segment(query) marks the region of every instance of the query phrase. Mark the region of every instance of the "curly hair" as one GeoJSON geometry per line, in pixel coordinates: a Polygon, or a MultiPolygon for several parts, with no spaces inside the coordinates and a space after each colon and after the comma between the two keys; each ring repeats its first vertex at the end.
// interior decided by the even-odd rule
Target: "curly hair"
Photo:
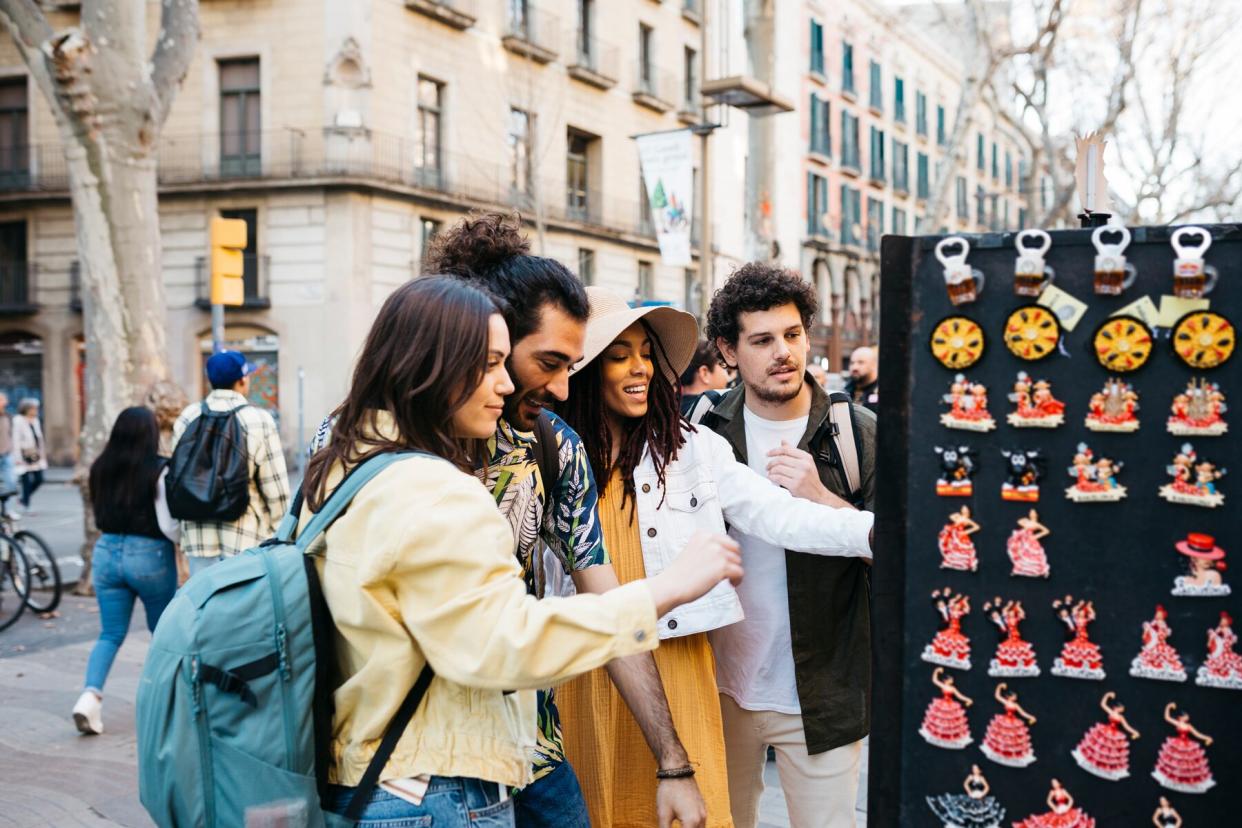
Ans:
{"type": "Polygon", "coordinates": [[[563,265],[554,259],[531,255],[530,242],[522,232],[520,215],[514,213],[473,213],[433,239],[423,261],[423,273],[427,275],[449,275],[475,282],[497,297],[514,343],[537,330],[543,305],[550,303],[559,307],[574,319],[585,322],[589,313],[589,305],[583,284],[563,265]]]}
{"type": "Polygon", "coordinates": [[[806,328],[810,329],[819,307],[814,287],[794,271],[769,263],[751,262],[737,269],[714,295],[707,316],[706,334],[709,341],[723,340],[731,345],[736,345],[740,332],[740,317],[743,313],[767,310],[790,303],[795,304],[806,328]]]}

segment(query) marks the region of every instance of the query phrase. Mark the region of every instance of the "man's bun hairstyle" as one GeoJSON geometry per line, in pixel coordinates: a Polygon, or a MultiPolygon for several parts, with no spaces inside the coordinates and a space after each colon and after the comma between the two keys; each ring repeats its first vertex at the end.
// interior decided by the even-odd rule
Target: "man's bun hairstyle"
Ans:
{"type": "Polygon", "coordinates": [[[512,258],[530,254],[530,242],[522,233],[520,217],[516,214],[492,213],[473,213],[450,228],[436,235],[431,242],[430,249],[424,254],[423,269],[424,274],[440,274],[467,277],[494,269],[512,258]]]}

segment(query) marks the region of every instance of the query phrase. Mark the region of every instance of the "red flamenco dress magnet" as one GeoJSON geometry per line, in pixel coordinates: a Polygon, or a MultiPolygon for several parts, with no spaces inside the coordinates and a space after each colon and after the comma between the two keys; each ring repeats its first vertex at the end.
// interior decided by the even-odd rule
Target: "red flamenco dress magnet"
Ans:
{"type": "Polygon", "coordinates": [[[1202,794],[1215,785],[1204,748],[1212,744],[1212,738],[1196,730],[1190,723],[1189,714],[1184,712],[1175,718],[1171,715],[1177,704],[1171,702],[1165,707],[1164,720],[1176,728],[1177,734],[1167,738],[1160,750],[1156,766],[1152,775],[1160,785],[1171,790],[1189,794],[1202,794]]]}
{"type": "Polygon", "coordinates": [[[1107,715],[1107,721],[1095,724],[1087,732],[1071,754],[1079,766],[1091,774],[1110,781],[1117,781],[1129,777],[1129,742],[1138,739],[1140,734],[1130,726],[1124,715],[1124,706],[1120,704],[1110,705],[1116,694],[1109,690],[1101,700],[1100,705],[1107,715]]]}
{"type": "Polygon", "coordinates": [[[1099,647],[1088,638],[1087,628],[1096,618],[1093,602],[1080,600],[1075,603],[1071,594],[1053,602],[1053,608],[1072,634],[1071,638],[1064,644],[1060,655],[1055,661],[1051,673],[1062,677],[1102,681],[1106,676],[1102,666],[1102,658],[1099,647]]]}
{"type": "Polygon", "coordinates": [[[1049,382],[1043,380],[1033,381],[1026,372],[1020,371],[1008,399],[1016,405],[1015,410],[1007,415],[1007,422],[1015,428],[1055,428],[1064,423],[1064,404],[1053,396],[1049,382]]]}
{"type": "Polygon", "coordinates": [[[1037,677],[1040,673],[1033,646],[1022,638],[1019,627],[1026,615],[1020,601],[1008,601],[1002,606],[1001,599],[997,597],[984,604],[984,611],[1004,636],[998,645],[995,656],[989,663],[988,674],[994,677],[1037,677]]]}
{"type": "Polygon", "coordinates": [[[1036,719],[1018,704],[1016,692],[1006,692],[1007,684],[999,683],[993,696],[1004,707],[1004,712],[996,715],[989,724],[981,750],[991,761],[1011,767],[1024,767],[1036,761],[1032,747],[1028,725],[1036,723],[1036,719]]]}
{"type": "Polygon", "coordinates": [[[1014,823],[1014,828],[1095,828],[1095,820],[1075,805],[1073,798],[1061,785],[1057,780],[1053,779],[1051,783],[1052,787],[1046,800],[1049,811],[1043,814],[1033,815],[1024,820],[1014,823]]]}
{"type": "Polygon", "coordinates": [[[1011,575],[1016,576],[1049,578],[1050,569],[1044,549],[1040,541],[1050,534],[1050,530],[1039,522],[1038,512],[1032,508],[1026,517],[1018,519],[1018,528],[1012,532],[1007,543],[1007,552],[1012,564],[1011,575]]]}
{"type": "Polygon", "coordinates": [[[1179,597],[1223,597],[1231,594],[1231,587],[1224,582],[1221,573],[1227,568],[1224,560],[1227,552],[1217,545],[1213,536],[1201,533],[1189,533],[1185,539],[1175,544],[1177,551],[1188,559],[1188,573],[1175,578],[1172,594],[1179,597]]]}
{"type": "Polygon", "coordinates": [[[961,632],[961,619],[970,613],[969,598],[964,595],[951,593],[948,587],[931,593],[936,607],[945,623],[945,627],[938,632],[931,643],[926,646],[920,658],[925,661],[947,667],[964,670],[970,670],[970,639],[961,632]]]}
{"type": "Polygon", "coordinates": [[[1225,495],[1217,490],[1216,481],[1226,474],[1226,470],[1205,459],[1200,459],[1190,443],[1185,443],[1166,470],[1173,480],[1159,489],[1159,495],[1164,499],[1173,503],[1213,508],[1224,505],[1225,495]]]}
{"type": "Polygon", "coordinates": [[[919,733],[929,744],[946,749],[963,749],[972,742],[964,705],[969,706],[974,702],[955,688],[953,678],[943,676],[944,668],[938,666],[932,675],[932,682],[941,692],[940,698],[934,699],[928,707],[919,733]]]}
{"type": "Polygon", "coordinates": [[[1188,678],[1178,653],[1167,641],[1172,632],[1167,622],[1167,612],[1162,605],[1157,605],[1152,620],[1142,623],[1142,647],[1139,653],[1131,662],[1130,675],[1141,678],[1178,682],[1183,682],[1188,678]]]}
{"type": "Polygon", "coordinates": [[[1232,629],[1232,617],[1222,610],[1218,626],[1208,632],[1206,661],[1198,668],[1195,683],[1200,686],[1222,689],[1242,690],[1242,657],[1234,649],[1238,641],[1238,636],[1232,629]]]}
{"type": "Polygon", "coordinates": [[[995,429],[996,424],[988,410],[987,388],[982,384],[969,382],[963,374],[957,374],[951,384],[949,393],[944,395],[942,399],[951,409],[940,416],[940,423],[949,428],[979,432],[986,432],[995,429]]]}
{"type": "Polygon", "coordinates": [[[941,569],[950,569],[973,572],[977,570],[978,562],[975,546],[970,536],[979,530],[980,526],[971,517],[970,506],[963,505],[959,510],[950,514],[949,521],[941,530],[938,537],[938,545],[942,560],[940,565],[941,569]]]}
{"type": "Polygon", "coordinates": [[[1196,380],[1192,378],[1184,391],[1175,396],[1167,423],[1169,433],[1180,436],[1219,436],[1227,433],[1227,424],[1223,417],[1226,407],[1224,394],[1220,390],[1218,384],[1209,382],[1205,379],[1196,380]]]}

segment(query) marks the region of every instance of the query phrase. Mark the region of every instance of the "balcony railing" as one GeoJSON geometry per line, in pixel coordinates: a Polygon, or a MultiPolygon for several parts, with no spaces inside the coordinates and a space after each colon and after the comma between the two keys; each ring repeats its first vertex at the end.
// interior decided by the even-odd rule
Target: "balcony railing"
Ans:
{"type": "Polygon", "coordinates": [[[575,58],[568,68],[570,76],[578,80],[604,90],[609,89],[616,85],[619,75],[619,51],[617,47],[606,43],[596,38],[583,36],[581,32],[575,32],[570,35],[576,44],[575,58]]]}
{"type": "Polygon", "coordinates": [[[559,52],[559,19],[554,15],[527,4],[506,3],[506,21],[502,43],[507,50],[540,63],[549,63],[555,60],[559,52]]]}
{"type": "Polygon", "coordinates": [[[38,271],[38,263],[19,261],[0,261],[0,314],[9,315],[22,315],[38,312],[38,306],[35,300],[36,292],[36,278],[38,271]]]}
{"type": "MultiPolygon", "coordinates": [[[[270,296],[268,290],[268,273],[270,265],[270,257],[265,255],[245,254],[243,258],[244,266],[244,296],[242,308],[257,309],[267,308],[271,306],[270,296]]],[[[210,275],[206,257],[197,257],[195,261],[196,305],[201,308],[209,308],[211,304],[210,275]]]]}
{"type": "Polygon", "coordinates": [[[642,67],[641,63],[636,65],[633,98],[636,103],[662,114],[672,110],[678,97],[678,79],[672,74],[653,66],[642,67]]]}
{"type": "Polygon", "coordinates": [[[692,22],[698,24],[702,24],[702,14],[703,0],[682,0],[681,4],[683,17],[692,22]]]}
{"type": "Polygon", "coordinates": [[[405,6],[411,10],[419,13],[459,30],[464,30],[473,26],[478,17],[477,0],[405,0],[405,6]]]}

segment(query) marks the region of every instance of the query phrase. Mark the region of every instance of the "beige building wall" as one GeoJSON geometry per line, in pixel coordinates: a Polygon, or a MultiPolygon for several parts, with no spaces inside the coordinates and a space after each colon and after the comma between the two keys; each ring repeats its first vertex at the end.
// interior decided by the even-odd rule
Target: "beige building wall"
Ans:
{"type": "MultiPolygon", "coordinates": [[[[642,219],[636,134],[684,127],[701,116],[685,91],[685,48],[695,49],[702,79],[703,31],[698,16],[683,14],[684,2],[596,0],[592,5],[590,60],[579,56],[577,0],[528,3],[530,27],[514,40],[508,0],[207,0],[201,4],[202,41],[167,121],[160,150],[160,213],[171,370],[193,399],[203,393],[202,362],[210,347],[210,312],[203,304],[209,220],[221,210],[255,210],[256,302],[226,312],[226,339],[267,364],[267,400],[278,408],[282,435],[291,454],[301,425],[308,434],[344,394],[354,358],[378,306],[393,289],[418,273],[428,221],[448,225],[472,209],[521,208],[536,249],[578,271],[582,250],[592,253],[591,280],[636,298],[683,304],[693,272],[662,265],[654,237],[642,219]],[[242,173],[223,158],[220,60],[259,60],[257,159],[242,173]],[[420,165],[419,79],[440,83],[440,166],[431,177],[420,165]],[[511,197],[510,109],[525,109],[533,118],[530,195],[511,197]],[[587,135],[588,198],[584,209],[569,209],[566,156],[571,130],[587,135]],[[640,24],[650,28],[650,83],[639,84],[640,24]],[[637,295],[643,268],[651,279],[637,295]]],[[[60,463],[73,460],[82,406],[79,379],[83,322],[74,287],[79,267],[58,131],[37,90],[28,83],[29,176],[0,184],[0,222],[25,222],[28,260],[37,272],[30,301],[19,307],[0,304],[0,384],[37,377],[50,449],[60,463]]],[[[739,178],[732,193],[719,173],[712,177],[717,199],[735,214],[716,218],[737,225],[743,210],[739,178]]],[[[8,38],[0,38],[0,76],[26,77],[26,70],[8,38]]],[[[723,262],[742,259],[741,239],[718,236],[715,247],[723,262]]],[[[147,4],[152,35],[158,30],[158,3],[147,4]]],[[[73,17],[58,12],[54,27],[71,26],[73,17]]]]}

